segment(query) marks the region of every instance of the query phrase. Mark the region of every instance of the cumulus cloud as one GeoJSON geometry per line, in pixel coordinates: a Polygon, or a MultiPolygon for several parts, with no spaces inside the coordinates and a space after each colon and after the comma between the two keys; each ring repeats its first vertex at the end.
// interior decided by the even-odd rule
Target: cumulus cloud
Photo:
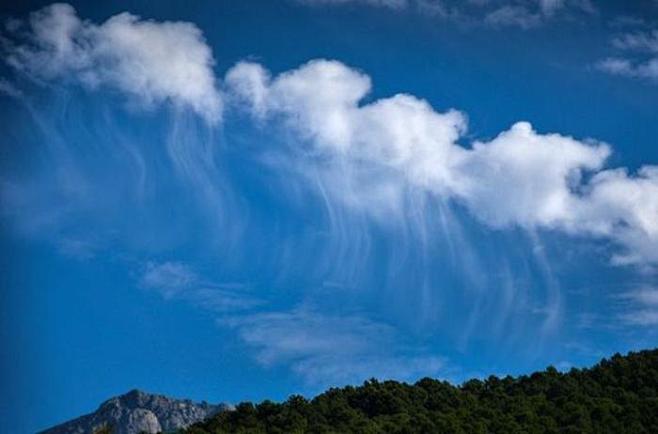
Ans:
{"type": "Polygon", "coordinates": [[[578,224],[576,212],[579,199],[571,190],[578,187],[582,171],[599,169],[609,154],[609,148],[603,144],[588,144],[557,134],[542,135],[534,131],[528,122],[519,122],[489,142],[476,142],[458,170],[462,173],[463,187],[459,195],[464,198],[471,210],[482,220],[495,227],[517,225],[528,228],[539,227],[569,226],[578,224]]]}
{"type": "Polygon", "coordinates": [[[79,82],[88,87],[106,86],[124,92],[146,105],[158,104],[166,101],[178,106],[191,109],[210,123],[215,123],[221,118],[222,102],[216,86],[213,70],[214,60],[210,47],[206,43],[200,29],[193,24],[184,22],[159,22],[144,19],[126,12],[111,17],[102,24],[96,24],[79,18],[74,8],[67,4],[53,4],[31,14],[29,22],[14,21],[4,42],[4,59],[10,65],[36,79],[45,80],[60,78],[79,82]]]}
{"type": "Polygon", "coordinates": [[[301,146],[291,149],[300,158],[305,158],[323,171],[329,194],[351,206],[382,216],[403,207],[406,191],[424,192],[435,198],[450,199],[464,205],[485,224],[497,228],[515,226],[527,229],[553,229],[611,239],[622,248],[614,258],[617,263],[658,263],[658,235],[658,166],[646,166],[633,175],[624,169],[602,170],[611,151],[608,145],[591,140],[579,140],[559,134],[539,134],[526,122],[519,122],[490,141],[477,141],[467,148],[457,143],[466,131],[466,115],[455,110],[437,112],[428,102],[411,95],[401,94],[360,104],[372,87],[368,76],[339,62],[326,60],[316,60],[272,78],[262,66],[251,63],[241,63],[227,73],[226,82],[234,100],[243,102],[258,120],[274,120],[296,135],[301,146]]]}
{"type": "Polygon", "coordinates": [[[260,65],[241,63],[227,73],[226,85],[244,101],[251,101],[250,108],[257,117],[283,115],[283,120],[289,128],[314,145],[313,151],[338,159],[348,158],[366,166],[373,164],[392,171],[393,175],[404,174],[412,184],[429,188],[456,188],[452,167],[463,158],[464,150],[452,145],[466,126],[465,116],[457,111],[436,113],[427,102],[410,95],[401,94],[359,107],[359,102],[370,91],[371,83],[369,77],[336,61],[315,60],[298,69],[282,74],[272,81],[260,65]]]}
{"type": "Polygon", "coordinates": [[[614,260],[619,264],[647,263],[658,264],[658,166],[644,166],[634,175],[630,175],[627,169],[622,168],[602,171],[594,176],[587,188],[589,193],[580,205],[578,216],[581,220],[581,226],[585,226],[597,233],[604,234],[619,241],[626,249],[614,256],[614,260]]]}
{"type": "Polygon", "coordinates": [[[322,387],[360,382],[372,377],[411,380],[424,376],[436,375],[444,365],[442,358],[417,351],[404,353],[400,352],[399,337],[391,326],[357,315],[331,315],[306,307],[299,307],[288,311],[266,312],[220,321],[220,323],[236,329],[241,339],[254,350],[258,361],[266,367],[286,363],[309,384],[322,387]]]}

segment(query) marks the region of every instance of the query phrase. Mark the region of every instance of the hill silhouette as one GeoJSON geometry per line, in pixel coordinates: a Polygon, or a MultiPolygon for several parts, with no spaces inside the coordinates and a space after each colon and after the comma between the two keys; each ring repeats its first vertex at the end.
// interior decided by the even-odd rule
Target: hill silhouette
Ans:
{"type": "Polygon", "coordinates": [[[266,401],[256,404],[245,402],[237,405],[234,411],[222,412],[183,431],[187,434],[266,433],[451,433],[459,434],[488,433],[512,434],[517,433],[658,433],[658,350],[647,350],[622,356],[617,354],[588,369],[573,369],[563,373],[550,366],[543,371],[514,378],[491,376],[484,381],[473,379],[459,386],[426,377],[412,385],[395,381],[370,380],[357,387],[332,388],[310,400],[300,396],[292,396],[284,403],[266,401]]]}

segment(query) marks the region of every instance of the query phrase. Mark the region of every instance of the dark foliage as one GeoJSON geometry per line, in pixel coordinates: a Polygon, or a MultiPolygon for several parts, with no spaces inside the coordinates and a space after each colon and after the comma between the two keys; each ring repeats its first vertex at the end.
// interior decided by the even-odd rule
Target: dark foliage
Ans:
{"type": "Polygon", "coordinates": [[[257,433],[503,433],[658,433],[658,349],[621,356],[617,354],[592,368],[561,373],[552,367],[528,376],[499,378],[492,376],[485,381],[470,380],[458,388],[448,383],[426,378],[412,385],[398,382],[370,380],[358,387],[333,388],[309,401],[300,396],[292,396],[284,404],[265,401],[259,404],[240,403],[235,410],[221,413],[186,430],[186,434],[257,433]]]}
{"type": "Polygon", "coordinates": [[[113,430],[111,426],[107,425],[104,426],[94,431],[93,434],[113,434],[113,430]]]}

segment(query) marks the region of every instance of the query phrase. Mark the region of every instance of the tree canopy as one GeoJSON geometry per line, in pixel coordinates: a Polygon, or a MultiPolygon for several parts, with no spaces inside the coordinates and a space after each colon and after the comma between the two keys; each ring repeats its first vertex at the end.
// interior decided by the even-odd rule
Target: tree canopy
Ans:
{"type": "Polygon", "coordinates": [[[458,387],[444,381],[425,378],[412,385],[400,382],[370,380],[357,387],[332,388],[310,400],[294,394],[284,403],[265,401],[258,404],[243,401],[232,411],[225,411],[182,432],[189,434],[262,433],[502,433],[658,433],[658,349],[614,356],[588,369],[572,369],[564,374],[551,366],[544,371],[513,378],[491,376],[485,380],[472,379],[458,387]]]}

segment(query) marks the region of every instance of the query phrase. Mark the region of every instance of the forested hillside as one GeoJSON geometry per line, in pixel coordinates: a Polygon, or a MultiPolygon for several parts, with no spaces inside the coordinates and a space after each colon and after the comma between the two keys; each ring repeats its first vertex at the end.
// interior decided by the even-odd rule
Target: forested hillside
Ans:
{"type": "Polygon", "coordinates": [[[294,395],[284,403],[265,401],[259,404],[240,403],[234,411],[223,412],[184,431],[188,434],[251,433],[545,433],[658,433],[658,349],[614,356],[588,369],[573,369],[567,373],[562,373],[551,367],[528,376],[499,378],[492,376],[485,381],[471,380],[458,387],[426,377],[413,385],[392,381],[369,381],[358,387],[333,388],[310,400],[294,395]]]}

